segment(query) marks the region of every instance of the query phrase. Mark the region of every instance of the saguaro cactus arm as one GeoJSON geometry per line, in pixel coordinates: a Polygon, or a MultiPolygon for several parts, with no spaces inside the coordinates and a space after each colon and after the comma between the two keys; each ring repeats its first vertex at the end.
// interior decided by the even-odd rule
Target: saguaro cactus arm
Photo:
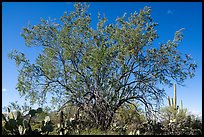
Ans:
{"type": "Polygon", "coordinates": [[[168,96],[168,106],[171,107],[171,103],[170,96],[168,96]]]}
{"type": "Polygon", "coordinates": [[[180,109],[183,109],[183,104],[181,99],[180,105],[180,109]]]}
{"type": "Polygon", "coordinates": [[[172,106],[174,106],[174,102],[173,98],[171,98],[172,104],[172,106]]]}

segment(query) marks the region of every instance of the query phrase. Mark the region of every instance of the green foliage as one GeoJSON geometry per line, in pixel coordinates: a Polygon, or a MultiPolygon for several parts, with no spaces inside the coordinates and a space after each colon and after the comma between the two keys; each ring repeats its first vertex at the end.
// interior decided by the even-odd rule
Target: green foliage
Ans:
{"type": "MultiPolygon", "coordinates": [[[[30,24],[22,30],[22,35],[28,47],[34,46],[38,47],[42,47],[42,51],[33,64],[27,59],[24,53],[15,50],[9,54],[9,57],[14,60],[19,69],[17,88],[21,96],[25,96],[32,103],[38,103],[42,105],[46,100],[47,93],[51,93],[52,97],[52,102],[58,109],[70,100],[77,108],[77,110],[83,111],[93,124],[99,126],[103,130],[108,129],[115,113],[120,107],[126,103],[131,103],[136,100],[143,104],[147,108],[146,110],[151,111],[156,108],[152,106],[159,106],[165,94],[164,90],[158,87],[159,84],[172,86],[174,82],[181,84],[189,77],[193,77],[197,66],[189,55],[184,56],[179,52],[177,48],[183,38],[182,29],[175,32],[174,39],[161,44],[157,48],[152,46],[153,41],[158,37],[155,27],[159,24],[153,22],[151,15],[151,7],[145,7],[138,12],[135,12],[127,17],[125,13],[124,16],[117,18],[115,24],[108,24],[107,19],[99,14],[97,26],[95,30],[91,27],[91,17],[88,11],[89,5],[78,3],[74,3],[75,11],[69,13],[65,13],[60,19],[60,24],[53,20],[48,20],[42,19],[39,24],[31,26],[30,24]]],[[[31,111],[30,114],[35,116],[35,111],[31,111]]]]}
{"type": "Polygon", "coordinates": [[[134,130],[137,126],[138,125],[145,121],[145,117],[142,110],[138,107],[140,107],[140,105],[136,103],[134,104],[127,104],[123,106],[116,111],[116,114],[111,125],[111,130],[117,133],[117,134],[121,134],[123,135],[128,133],[134,130]]]}
{"type": "Polygon", "coordinates": [[[166,127],[163,128],[164,132],[164,135],[202,135],[202,122],[194,117],[193,115],[188,115],[180,121],[174,122],[172,122],[164,126],[166,127]],[[196,125],[198,126],[194,126],[194,124],[196,125]]]}
{"type": "Polygon", "coordinates": [[[174,88],[174,99],[172,99],[172,104],[168,95],[168,103],[169,104],[167,107],[163,107],[160,111],[160,119],[162,123],[163,127],[162,130],[162,134],[167,135],[201,135],[202,133],[202,122],[196,118],[195,117],[194,115],[189,115],[187,109],[183,108],[183,104],[181,99],[181,101],[180,106],[177,106],[175,102],[176,102],[176,85],[174,88]],[[176,106],[178,107],[175,107],[176,106]]]}
{"type": "Polygon", "coordinates": [[[153,120],[142,122],[142,123],[138,125],[138,127],[133,130],[129,132],[129,135],[202,135],[202,124],[201,120],[199,120],[192,115],[186,115],[182,120],[178,121],[176,121],[168,123],[162,122],[163,123],[157,122],[153,120]]]}
{"type": "MultiPolygon", "coordinates": [[[[20,112],[16,113],[12,112],[8,109],[8,113],[12,113],[9,115],[2,114],[2,135],[48,135],[48,133],[51,135],[128,135],[185,135],[202,135],[202,121],[197,117],[193,115],[189,115],[185,114],[182,119],[170,122],[170,123],[162,121],[161,123],[154,120],[149,120],[138,118],[144,115],[140,110],[135,112],[134,105],[130,104],[132,105],[124,106],[117,111],[117,115],[114,118],[114,123],[112,123],[111,128],[104,131],[99,128],[95,127],[89,127],[87,122],[78,121],[74,118],[69,119],[65,119],[65,115],[59,115],[58,118],[60,118],[60,122],[57,128],[56,124],[57,123],[53,124],[49,116],[46,116],[41,123],[31,123],[29,119],[31,115],[27,118],[23,117],[20,112]]],[[[36,111],[38,110],[40,109],[36,109],[36,111]]]]}
{"type": "Polygon", "coordinates": [[[111,130],[103,131],[99,129],[95,128],[93,128],[86,130],[82,130],[81,133],[81,135],[119,135],[118,132],[112,131],[111,130]]]}

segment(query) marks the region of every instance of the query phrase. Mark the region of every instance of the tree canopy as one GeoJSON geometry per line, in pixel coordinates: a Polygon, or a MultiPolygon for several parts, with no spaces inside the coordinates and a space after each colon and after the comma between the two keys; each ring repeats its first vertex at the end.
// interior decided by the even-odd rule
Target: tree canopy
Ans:
{"type": "Polygon", "coordinates": [[[107,18],[98,14],[99,21],[95,30],[91,26],[91,17],[88,11],[89,5],[77,3],[74,6],[76,9],[68,14],[65,12],[58,23],[54,20],[47,20],[41,19],[41,23],[33,26],[29,25],[23,29],[22,35],[25,40],[26,45],[29,47],[33,46],[42,47],[42,51],[36,59],[36,63],[31,63],[26,57],[24,53],[15,50],[9,54],[10,58],[14,59],[19,69],[17,88],[20,94],[28,99],[33,103],[37,102],[43,104],[46,100],[47,93],[52,94],[52,102],[60,107],[66,106],[67,103],[70,102],[78,107],[76,114],[76,119],[78,111],[83,111],[87,113],[94,122],[104,128],[108,128],[114,114],[121,106],[127,103],[132,104],[136,101],[142,103],[148,112],[158,107],[165,95],[164,89],[159,88],[159,85],[167,85],[172,86],[175,81],[178,84],[182,85],[185,79],[193,77],[195,71],[196,65],[193,61],[190,55],[180,53],[177,48],[183,38],[182,29],[176,31],[173,39],[154,47],[153,42],[158,36],[155,28],[158,24],[154,22],[151,16],[151,7],[145,7],[138,12],[135,12],[128,17],[124,13],[124,16],[116,19],[115,23],[107,24],[107,18]]]}

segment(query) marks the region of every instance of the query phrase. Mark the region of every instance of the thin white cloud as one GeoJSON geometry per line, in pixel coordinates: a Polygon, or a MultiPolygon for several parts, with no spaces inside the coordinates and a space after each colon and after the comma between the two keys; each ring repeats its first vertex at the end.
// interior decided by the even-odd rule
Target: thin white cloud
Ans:
{"type": "Polygon", "coordinates": [[[173,11],[172,10],[168,10],[167,13],[168,14],[173,14],[173,11]]]}
{"type": "Polygon", "coordinates": [[[8,90],[5,88],[3,88],[2,91],[5,92],[8,90]]]}

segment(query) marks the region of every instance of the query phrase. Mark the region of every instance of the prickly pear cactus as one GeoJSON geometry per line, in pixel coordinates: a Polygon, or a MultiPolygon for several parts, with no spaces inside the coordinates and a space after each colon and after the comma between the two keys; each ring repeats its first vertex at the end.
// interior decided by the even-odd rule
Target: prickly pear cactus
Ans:
{"type": "Polygon", "coordinates": [[[36,130],[32,130],[31,125],[31,118],[37,115],[36,114],[36,113],[40,113],[42,112],[42,108],[35,109],[31,109],[28,114],[29,118],[27,119],[26,120],[26,116],[22,116],[21,112],[19,111],[15,112],[11,112],[9,108],[8,107],[6,117],[3,113],[2,116],[2,135],[41,135],[48,134],[48,133],[53,131],[53,125],[49,117],[47,116],[43,122],[42,122],[43,124],[39,130],[35,129],[36,130]]]}
{"type": "Polygon", "coordinates": [[[79,131],[77,129],[77,121],[73,118],[68,119],[64,119],[64,115],[63,111],[60,111],[59,118],[60,116],[60,122],[57,126],[57,131],[59,135],[67,135],[79,133],[79,131]]]}

